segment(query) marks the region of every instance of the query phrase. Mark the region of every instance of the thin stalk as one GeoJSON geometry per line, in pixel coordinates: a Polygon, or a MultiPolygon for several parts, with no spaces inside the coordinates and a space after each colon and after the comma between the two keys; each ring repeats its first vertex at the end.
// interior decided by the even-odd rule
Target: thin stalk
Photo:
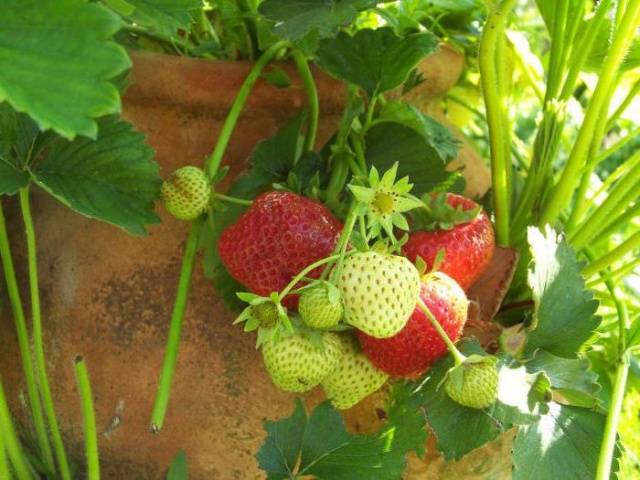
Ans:
{"type": "Polygon", "coordinates": [[[625,98],[608,120],[607,123],[607,131],[611,129],[626,110],[631,103],[635,98],[640,91],[640,80],[638,80],[629,91],[625,98]]]}
{"type": "MultiPolygon", "coordinates": [[[[187,239],[170,326],[167,344],[151,419],[151,431],[157,433],[161,430],[165,419],[171,388],[172,380],[175,372],[179,345],[187,300],[189,293],[200,233],[204,223],[204,219],[200,218],[193,222],[187,239]]],[[[215,147],[212,153],[205,162],[205,170],[209,179],[215,178],[227,147],[242,110],[253,87],[260,76],[263,68],[289,43],[282,41],[274,44],[267,50],[254,65],[242,84],[228,113],[220,133],[215,147]]]]}
{"type": "Polygon", "coordinates": [[[441,325],[421,298],[418,298],[418,307],[422,310],[438,333],[441,338],[445,343],[449,351],[452,355],[456,366],[462,364],[466,358],[457,348],[441,325]]]}
{"type": "Polygon", "coordinates": [[[350,135],[351,142],[354,151],[356,155],[358,170],[354,174],[359,173],[362,177],[366,178],[367,166],[366,161],[366,157],[364,151],[363,142],[358,133],[352,132],[350,135]]]}
{"type": "Polygon", "coordinates": [[[209,178],[214,178],[219,168],[234,129],[248,97],[254,85],[259,78],[265,66],[284,48],[289,44],[285,41],[280,41],[271,46],[257,61],[245,79],[226,118],[221,130],[215,147],[212,153],[207,160],[205,170],[209,178]]]}
{"type": "Polygon", "coordinates": [[[353,230],[358,217],[356,210],[356,204],[354,199],[346,219],[344,227],[333,253],[338,253],[338,259],[337,266],[331,275],[335,282],[340,276],[342,272],[343,264],[346,253],[353,230]]]}
{"type": "Polygon", "coordinates": [[[640,247],[640,232],[637,232],[630,237],[612,251],[604,255],[583,269],[583,274],[587,277],[603,270],[622,258],[627,254],[640,247]]]}
{"type": "Polygon", "coordinates": [[[253,202],[250,200],[243,199],[229,196],[223,194],[215,193],[214,194],[214,198],[226,202],[239,205],[250,206],[253,202]]]}
{"type": "Polygon", "coordinates": [[[574,146],[558,183],[552,191],[543,211],[539,225],[555,224],[560,214],[568,204],[577,182],[582,169],[598,123],[600,113],[606,109],[605,101],[609,98],[609,91],[635,33],[636,26],[640,20],[640,0],[631,0],[620,25],[614,37],[613,42],[604,62],[600,77],[592,98],[587,109],[583,123],[574,146]]]}
{"type": "Polygon", "coordinates": [[[599,30],[609,9],[612,0],[602,0],[599,4],[593,17],[590,22],[584,35],[581,36],[580,48],[575,48],[572,53],[572,56],[569,62],[570,67],[560,96],[560,100],[568,100],[575,89],[575,85],[578,77],[583,68],[589,53],[591,51],[599,30]]]}
{"type": "Polygon", "coordinates": [[[587,282],[587,288],[592,288],[599,284],[599,283],[604,282],[606,278],[610,278],[612,282],[616,282],[623,278],[628,274],[634,271],[638,267],[640,266],[640,256],[622,267],[607,273],[605,277],[600,276],[594,279],[587,282]]]}
{"type": "Polygon", "coordinates": [[[187,240],[180,273],[176,297],[171,318],[170,327],[164,359],[151,419],[151,431],[156,434],[162,429],[170,395],[171,385],[175,371],[184,315],[190,288],[192,275],[199,237],[204,221],[200,218],[193,222],[187,240]]]}
{"type": "Polygon", "coordinates": [[[309,109],[308,124],[304,145],[304,151],[315,150],[316,139],[319,117],[319,102],[317,88],[306,58],[300,51],[294,49],[292,56],[297,67],[298,72],[302,80],[304,89],[306,91],[309,109]]]}
{"type": "Polygon", "coordinates": [[[624,398],[629,368],[629,355],[625,353],[619,361],[617,366],[615,380],[607,417],[604,434],[600,450],[596,475],[596,480],[607,480],[611,478],[611,469],[614,453],[617,435],[617,427],[620,419],[620,415],[624,398]]]}
{"type": "MultiPolygon", "coordinates": [[[[613,187],[606,198],[580,227],[569,235],[569,239],[574,248],[579,249],[585,246],[604,226],[608,225],[607,220],[613,216],[617,215],[628,206],[630,200],[629,195],[633,198],[635,194],[636,185],[640,182],[640,163],[639,163],[613,187]]],[[[640,151],[636,155],[640,158],[640,151]]]]}
{"type": "Polygon", "coordinates": [[[320,266],[325,265],[339,259],[341,255],[331,255],[315,262],[311,264],[306,267],[296,275],[278,295],[282,299],[287,296],[296,285],[306,276],[311,272],[320,266]]]}
{"type": "Polygon", "coordinates": [[[34,424],[38,449],[48,470],[55,471],[55,465],[52,452],[47,433],[42,406],[35,378],[35,371],[29,341],[29,335],[12,257],[5,219],[1,203],[0,204],[0,253],[7,289],[15,324],[18,342],[27,389],[32,418],[34,424]]]}
{"type": "Polygon", "coordinates": [[[640,133],[640,126],[637,127],[615,143],[599,154],[593,158],[592,162],[587,166],[588,168],[596,166],[627,145],[630,141],[635,139],[640,133]]]}
{"type": "Polygon", "coordinates": [[[30,289],[32,321],[32,331],[39,387],[47,419],[60,474],[63,480],[71,480],[71,473],[59,427],[48,376],[43,337],[37,259],[36,235],[32,217],[29,195],[29,185],[19,191],[19,196],[25,230],[28,260],[28,272],[30,289]]]}
{"type": "Polygon", "coordinates": [[[552,36],[547,85],[544,102],[546,103],[557,96],[563,74],[564,64],[563,58],[565,50],[565,35],[569,6],[569,0],[558,0],[556,5],[552,32],[552,36]]]}
{"type": "Polygon", "coordinates": [[[499,72],[496,60],[496,52],[500,51],[499,44],[505,42],[505,33],[508,14],[513,7],[515,0],[506,0],[490,12],[484,27],[480,45],[480,51],[479,60],[482,86],[484,95],[487,121],[489,129],[492,168],[493,196],[495,209],[497,241],[501,245],[509,245],[509,240],[510,194],[511,190],[509,181],[511,176],[511,165],[506,146],[510,145],[510,132],[505,128],[504,121],[506,117],[505,92],[501,90],[501,80],[504,74],[499,72]]]}
{"type": "MultiPolygon", "coordinates": [[[[633,206],[628,208],[624,213],[616,217],[615,216],[604,225],[604,229],[597,235],[593,239],[590,243],[597,244],[604,240],[624,226],[629,222],[636,218],[640,218],[640,197],[633,206]]],[[[639,194],[634,192],[636,196],[639,194]]]]}
{"type": "Polygon", "coordinates": [[[31,473],[14,428],[13,423],[4,392],[1,380],[0,378],[0,433],[8,456],[11,462],[15,474],[19,480],[30,480],[34,478],[31,473]]]}
{"type": "Polygon", "coordinates": [[[87,465],[87,480],[100,480],[100,472],[95,414],[94,404],[89,376],[85,361],[82,357],[75,358],[75,370],[77,383],[81,401],[81,407],[83,416],[85,439],[85,454],[87,465]]]}
{"type": "Polygon", "coordinates": [[[0,430],[0,480],[11,480],[11,473],[10,473],[8,460],[2,432],[0,430]]]}
{"type": "Polygon", "coordinates": [[[606,191],[610,189],[614,182],[618,180],[621,177],[637,167],[640,163],[640,155],[634,155],[628,159],[617,167],[604,181],[601,186],[595,194],[594,197],[598,197],[606,191]]]}

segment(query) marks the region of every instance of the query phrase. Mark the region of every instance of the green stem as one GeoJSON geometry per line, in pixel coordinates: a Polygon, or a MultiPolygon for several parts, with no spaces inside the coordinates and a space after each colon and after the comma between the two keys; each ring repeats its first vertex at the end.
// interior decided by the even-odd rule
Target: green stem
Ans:
{"type": "Polygon", "coordinates": [[[215,198],[222,201],[234,204],[248,206],[252,205],[253,201],[249,200],[233,197],[227,195],[216,193],[215,192],[214,197],[215,198]]]}
{"type": "Polygon", "coordinates": [[[37,259],[36,235],[32,217],[29,195],[29,185],[19,191],[19,197],[25,229],[28,259],[28,270],[31,300],[32,326],[32,332],[39,387],[53,442],[54,449],[61,476],[64,480],[71,480],[71,475],[69,465],[59,427],[48,376],[43,337],[37,259]]]}
{"type": "Polygon", "coordinates": [[[376,105],[378,100],[378,95],[372,97],[366,109],[365,122],[363,126],[362,132],[366,132],[371,126],[376,105]]]}
{"type": "Polygon", "coordinates": [[[638,199],[634,205],[628,208],[625,212],[618,216],[611,217],[602,228],[603,228],[593,239],[590,243],[595,245],[609,238],[610,235],[620,230],[621,226],[625,226],[636,218],[640,216],[640,199],[638,199]]]}
{"type": "Polygon", "coordinates": [[[183,321],[191,283],[191,279],[197,251],[199,237],[204,221],[200,218],[193,222],[187,240],[183,257],[175,302],[173,309],[164,359],[151,419],[151,431],[157,433],[162,429],[169,400],[172,381],[175,371],[183,321]]]}
{"type": "MultiPolygon", "coordinates": [[[[587,168],[591,168],[596,166],[611,156],[637,137],[640,133],[640,125],[622,138],[605,150],[597,155],[587,167],[587,168]]],[[[612,176],[610,175],[607,180],[612,176]]]]}
{"type": "Polygon", "coordinates": [[[623,278],[627,275],[635,270],[640,264],[640,257],[628,263],[622,267],[605,274],[605,276],[600,276],[586,283],[587,288],[592,288],[609,278],[612,282],[616,282],[623,278]]]}
{"type": "Polygon", "coordinates": [[[329,263],[339,259],[341,257],[338,255],[331,255],[315,262],[306,267],[296,275],[282,291],[278,295],[280,299],[285,298],[291,291],[304,277],[317,268],[321,266],[329,263]]]}
{"type": "Polygon", "coordinates": [[[19,480],[30,480],[34,478],[31,473],[14,428],[13,423],[0,378],[0,433],[7,453],[13,467],[13,470],[19,480]]]}
{"type": "Polygon", "coordinates": [[[6,448],[4,443],[2,431],[0,429],[0,480],[11,480],[11,474],[9,468],[8,460],[7,455],[6,448]]]}
{"type": "Polygon", "coordinates": [[[358,174],[364,178],[366,178],[367,167],[366,160],[362,138],[357,133],[353,132],[350,135],[351,142],[358,161],[358,170],[353,173],[358,174]]]}
{"type": "Polygon", "coordinates": [[[617,436],[617,428],[619,421],[626,388],[629,368],[629,356],[626,352],[619,361],[616,371],[615,381],[607,417],[604,434],[601,445],[596,476],[596,480],[607,480],[611,478],[611,469],[614,453],[617,436]]]}
{"type": "Polygon", "coordinates": [[[496,52],[500,50],[499,44],[505,42],[505,33],[507,21],[507,16],[513,7],[515,0],[506,0],[490,12],[484,27],[480,44],[479,61],[482,85],[484,96],[487,121],[489,128],[494,206],[495,207],[497,240],[500,245],[509,245],[510,187],[510,174],[511,166],[507,148],[510,144],[510,132],[505,128],[504,121],[507,115],[505,101],[507,92],[501,90],[502,85],[500,81],[502,76],[497,70],[503,66],[498,66],[496,60],[496,52]]]}
{"type": "Polygon", "coordinates": [[[334,280],[339,278],[342,272],[343,265],[350,239],[358,217],[354,202],[351,206],[350,211],[345,222],[345,225],[342,232],[335,250],[339,253],[339,257],[336,268],[333,275],[334,280]]]}
{"type": "Polygon", "coordinates": [[[19,348],[21,354],[23,369],[27,387],[27,392],[39,451],[48,470],[55,471],[53,456],[47,433],[42,406],[35,378],[35,371],[29,341],[29,335],[14,266],[6,227],[6,223],[1,203],[0,204],[0,253],[7,289],[15,324],[19,348]]]}
{"type": "Polygon", "coordinates": [[[557,96],[563,74],[565,64],[563,56],[566,51],[565,46],[566,40],[565,35],[569,6],[569,0],[558,0],[555,12],[553,26],[547,85],[544,102],[546,103],[557,96]]]}
{"type": "Polygon", "coordinates": [[[552,191],[543,211],[539,225],[555,224],[560,214],[568,204],[578,181],[585,162],[586,157],[600,119],[600,113],[606,110],[605,102],[609,96],[610,89],[634,35],[636,27],[640,18],[640,0],[631,0],[605,60],[599,80],[586,112],[582,126],[579,131],[578,136],[558,183],[552,191]]]}
{"type": "Polygon", "coordinates": [[[316,139],[319,117],[319,102],[317,88],[306,58],[300,51],[294,49],[292,56],[297,67],[298,72],[302,80],[304,88],[306,92],[309,106],[308,126],[304,146],[304,151],[315,150],[316,139]]]}
{"type": "Polygon", "coordinates": [[[75,370],[77,383],[81,400],[81,404],[84,424],[85,442],[85,453],[87,465],[87,480],[100,480],[100,473],[98,449],[98,442],[96,428],[95,412],[89,376],[85,361],[82,357],[75,358],[75,370]]]}
{"type": "Polygon", "coordinates": [[[636,97],[636,96],[640,91],[640,80],[638,80],[629,91],[622,103],[619,106],[609,119],[606,126],[607,131],[611,129],[626,110],[631,103],[636,97]]]}
{"type": "Polygon", "coordinates": [[[627,254],[640,247],[640,232],[634,234],[613,250],[588,265],[583,271],[584,276],[588,277],[600,272],[622,258],[627,254]]]}
{"type": "MultiPolygon", "coordinates": [[[[602,228],[608,225],[608,219],[616,216],[627,208],[629,203],[636,195],[636,186],[640,179],[640,162],[617,183],[611,190],[606,198],[580,227],[568,237],[571,243],[576,249],[580,249],[593,239],[602,228]]],[[[635,161],[635,157],[640,157],[640,151],[629,161],[630,162],[635,161]]]]}
{"type": "Polygon", "coordinates": [[[574,48],[569,64],[569,69],[560,97],[564,101],[568,100],[575,89],[576,81],[592,49],[593,44],[598,37],[597,33],[601,26],[609,9],[612,0],[602,0],[599,4],[593,17],[590,22],[586,32],[582,35],[579,48],[574,48]]]}
{"type": "Polygon", "coordinates": [[[219,135],[215,148],[206,163],[205,170],[209,178],[214,178],[219,168],[232,134],[241,112],[254,85],[259,78],[265,66],[284,48],[289,44],[285,41],[280,41],[271,46],[257,61],[245,79],[226,118],[219,135]]]}
{"type": "Polygon", "coordinates": [[[421,298],[418,298],[418,305],[419,307],[427,317],[434,327],[452,355],[456,366],[462,364],[466,358],[457,348],[441,325],[421,298]]]}

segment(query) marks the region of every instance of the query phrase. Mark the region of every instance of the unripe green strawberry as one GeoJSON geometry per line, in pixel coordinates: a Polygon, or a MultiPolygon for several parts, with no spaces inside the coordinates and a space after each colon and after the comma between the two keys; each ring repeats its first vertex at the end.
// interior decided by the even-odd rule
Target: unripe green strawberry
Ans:
{"type": "Polygon", "coordinates": [[[342,346],[338,335],[327,331],[322,337],[324,348],[320,349],[309,340],[304,334],[295,333],[278,341],[272,341],[263,345],[262,350],[264,363],[275,385],[285,391],[300,393],[308,391],[318,385],[326,375],[334,369],[342,354],[342,346]]]}
{"type": "Polygon", "coordinates": [[[302,319],[307,326],[318,329],[325,329],[333,327],[338,324],[342,317],[344,311],[340,296],[340,292],[333,284],[326,282],[320,282],[303,291],[300,297],[298,310],[302,319]]]}
{"type": "Polygon", "coordinates": [[[404,257],[370,251],[351,255],[345,260],[338,282],[344,305],[346,322],[375,338],[388,338],[402,330],[415,308],[420,288],[420,275],[412,263],[404,257]]]}
{"type": "Polygon", "coordinates": [[[446,392],[452,400],[464,406],[476,409],[483,409],[489,407],[496,401],[498,386],[498,370],[496,364],[497,359],[494,357],[482,357],[474,355],[465,360],[465,362],[454,368],[449,372],[444,385],[446,392]]]}
{"type": "Polygon", "coordinates": [[[174,171],[167,180],[163,182],[161,191],[167,211],[175,217],[181,220],[192,220],[198,217],[208,209],[211,192],[211,188],[208,180],[203,170],[192,166],[186,166],[174,171]]]}
{"type": "Polygon", "coordinates": [[[373,365],[359,349],[356,341],[350,336],[346,335],[341,337],[343,354],[334,370],[323,379],[322,385],[327,396],[335,407],[339,409],[348,409],[379,389],[388,379],[388,375],[377,369],[373,365]]]}

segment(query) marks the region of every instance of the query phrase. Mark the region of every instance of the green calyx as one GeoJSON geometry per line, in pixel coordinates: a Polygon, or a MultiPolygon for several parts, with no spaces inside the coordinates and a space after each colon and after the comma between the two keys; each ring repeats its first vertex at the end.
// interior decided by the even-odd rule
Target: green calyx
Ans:
{"type": "Polygon", "coordinates": [[[445,391],[451,399],[459,404],[470,408],[479,409],[487,408],[494,404],[497,398],[499,375],[497,365],[497,358],[492,356],[471,355],[460,364],[450,369],[444,381],[445,391]]]}
{"type": "Polygon", "coordinates": [[[448,230],[452,229],[456,226],[468,223],[476,219],[482,210],[479,205],[474,208],[465,210],[461,204],[455,207],[448,203],[446,193],[439,193],[437,194],[425,194],[423,197],[423,207],[416,216],[416,221],[415,228],[422,230],[448,230]]]}
{"type": "Polygon", "coordinates": [[[293,333],[294,329],[290,318],[286,310],[282,305],[279,297],[276,292],[269,297],[264,297],[248,292],[238,292],[237,295],[239,299],[249,304],[234,321],[234,325],[244,322],[244,332],[258,331],[256,348],[258,348],[267,341],[277,341],[284,333],[293,333]]]}
{"type": "Polygon", "coordinates": [[[413,209],[423,206],[423,202],[409,193],[413,187],[406,176],[396,182],[398,163],[396,162],[381,178],[375,166],[371,168],[367,181],[368,185],[348,185],[355,198],[361,206],[362,213],[367,219],[367,228],[371,237],[378,237],[383,230],[389,238],[395,241],[394,229],[409,230],[409,226],[403,214],[413,209]]]}

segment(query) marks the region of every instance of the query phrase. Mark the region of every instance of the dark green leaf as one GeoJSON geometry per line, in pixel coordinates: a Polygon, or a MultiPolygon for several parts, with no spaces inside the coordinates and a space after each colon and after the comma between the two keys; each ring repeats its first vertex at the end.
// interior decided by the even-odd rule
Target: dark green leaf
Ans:
{"type": "Polygon", "coordinates": [[[420,135],[431,148],[435,150],[441,160],[445,164],[456,156],[460,143],[446,127],[431,117],[423,113],[415,107],[406,103],[399,101],[391,101],[386,104],[381,111],[377,120],[400,123],[410,128],[420,135]]]}
{"type": "Polygon", "coordinates": [[[268,84],[276,86],[280,88],[286,88],[291,86],[291,80],[287,72],[282,69],[278,67],[273,66],[268,70],[261,75],[268,84]]]}
{"type": "Polygon", "coordinates": [[[398,176],[403,177],[408,175],[414,185],[412,194],[421,195],[431,191],[440,184],[449,180],[451,173],[445,170],[446,163],[424,137],[411,128],[399,123],[386,122],[375,126],[368,130],[366,137],[366,158],[368,163],[374,166],[380,171],[387,171],[395,162],[399,162],[398,176]]]}
{"type": "Polygon", "coordinates": [[[185,452],[181,449],[175,456],[170,466],[169,470],[167,474],[166,480],[188,480],[188,473],[187,458],[185,452]]]}
{"type": "MultiPolygon", "coordinates": [[[[598,383],[598,376],[590,369],[589,360],[585,358],[575,359],[570,359],[559,357],[545,351],[540,350],[535,352],[533,358],[526,362],[526,367],[529,372],[544,372],[549,379],[553,388],[560,391],[575,392],[582,394],[583,400],[594,406],[600,387],[598,383]]],[[[584,405],[583,401],[580,405],[584,405]]]]}
{"type": "Polygon", "coordinates": [[[15,194],[19,189],[24,187],[28,184],[29,178],[29,174],[22,170],[20,170],[14,165],[0,156],[0,195],[6,194],[11,195],[15,194]]]}
{"type": "Polygon", "coordinates": [[[513,461],[514,465],[513,480],[528,480],[549,479],[578,480],[595,478],[597,464],[606,418],[602,415],[587,409],[564,406],[552,402],[548,414],[541,417],[537,423],[520,427],[513,445],[513,461]]]}
{"type": "Polygon", "coordinates": [[[352,435],[346,431],[341,414],[327,402],[317,406],[307,420],[301,401],[297,399],[296,408],[292,416],[275,423],[267,422],[268,437],[257,456],[260,467],[267,472],[270,479],[292,478],[292,473],[301,476],[310,475],[314,478],[328,480],[351,480],[355,478],[373,480],[395,480],[401,476],[406,464],[405,455],[410,451],[423,452],[426,438],[425,422],[414,397],[408,389],[399,387],[388,410],[388,420],[378,433],[370,435],[352,435]]]}
{"type": "Polygon", "coordinates": [[[123,26],[120,19],[101,5],[80,0],[43,0],[39,2],[25,2],[21,0],[5,0],[2,4],[2,13],[0,20],[0,102],[6,100],[17,110],[28,113],[37,123],[42,130],[51,129],[70,139],[78,134],[95,137],[97,130],[95,118],[120,111],[120,100],[117,88],[109,81],[131,65],[124,49],[109,38],[123,26]]]}
{"type": "MultiPolygon", "coordinates": [[[[430,426],[437,438],[438,449],[442,452],[446,460],[459,459],[473,450],[496,438],[499,434],[507,430],[514,424],[529,423],[535,419],[535,415],[530,413],[527,403],[531,381],[527,378],[523,369],[512,369],[502,364],[501,368],[498,400],[494,406],[485,411],[465,407],[451,400],[440,384],[448,370],[453,366],[453,359],[448,356],[431,369],[426,380],[419,388],[418,395],[430,426]]],[[[463,354],[485,354],[476,340],[464,339],[457,344],[463,354]]]]}
{"type": "Polygon", "coordinates": [[[190,31],[190,25],[192,21],[192,13],[202,8],[202,0],[126,0],[134,9],[132,13],[126,15],[127,18],[141,26],[149,28],[153,32],[159,33],[170,38],[177,36],[179,30],[190,31]]]}
{"type": "Polygon", "coordinates": [[[438,42],[435,36],[427,32],[411,34],[401,38],[396,35],[391,28],[386,27],[375,30],[366,29],[358,31],[353,37],[342,31],[336,38],[321,41],[317,54],[317,63],[333,76],[362,87],[371,96],[397,87],[403,83],[420,59],[436,50],[438,42]]]}
{"type": "Polygon", "coordinates": [[[157,223],[159,219],[153,211],[154,201],[159,195],[161,181],[158,175],[158,165],[152,160],[154,153],[146,144],[143,135],[135,131],[129,123],[111,117],[100,120],[98,137],[95,141],[85,138],[79,138],[71,142],[60,139],[52,145],[47,158],[38,165],[33,173],[35,182],[59,200],[81,214],[118,226],[135,235],[145,235],[145,224],[157,223]]]}
{"type": "Polygon", "coordinates": [[[309,34],[313,34],[317,38],[322,38],[334,36],[342,25],[347,25],[353,21],[359,11],[374,6],[377,0],[264,0],[259,7],[259,13],[275,23],[273,30],[278,36],[294,41],[300,40],[309,34]]]}
{"type": "Polygon", "coordinates": [[[601,320],[594,315],[599,304],[585,288],[584,280],[581,274],[581,265],[565,239],[559,237],[551,228],[547,228],[544,235],[532,226],[529,230],[528,236],[533,262],[528,275],[528,283],[532,290],[535,306],[533,323],[527,337],[526,348],[530,353],[540,348],[560,357],[575,358],[578,350],[591,335],[601,320]]]}

